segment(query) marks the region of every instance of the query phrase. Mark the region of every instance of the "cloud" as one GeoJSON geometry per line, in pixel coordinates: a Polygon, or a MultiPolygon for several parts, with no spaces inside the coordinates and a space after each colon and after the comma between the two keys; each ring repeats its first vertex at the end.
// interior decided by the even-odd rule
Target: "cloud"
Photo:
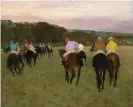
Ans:
{"type": "Polygon", "coordinates": [[[113,27],[115,28],[109,29],[114,31],[118,32],[116,31],[128,33],[133,33],[133,18],[132,20],[128,20],[122,21],[117,24],[117,26],[113,27]]]}
{"type": "Polygon", "coordinates": [[[67,2],[69,1],[63,2],[48,2],[38,1],[34,2],[28,1],[24,2],[20,1],[8,2],[2,2],[2,19],[9,19],[13,21],[26,21],[33,22],[42,21],[46,21],[54,24],[58,24],[67,28],[89,29],[100,30],[109,30],[118,31],[131,32],[132,26],[133,25],[131,21],[133,18],[133,8],[132,6],[133,2],[129,1],[119,2],[107,1],[109,2],[94,0],[96,1],[82,2],[84,1],[72,2],[67,2]]]}
{"type": "Polygon", "coordinates": [[[43,18],[31,15],[30,16],[30,12],[29,14],[25,14],[11,15],[4,15],[0,16],[3,17],[1,18],[7,20],[11,20],[15,22],[33,22],[44,21],[48,22],[46,21],[49,21],[43,18]]]}

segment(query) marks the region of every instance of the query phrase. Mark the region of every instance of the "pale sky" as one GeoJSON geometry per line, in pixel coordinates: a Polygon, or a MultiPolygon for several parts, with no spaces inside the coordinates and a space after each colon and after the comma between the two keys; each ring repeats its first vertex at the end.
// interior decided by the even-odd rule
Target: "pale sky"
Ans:
{"type": "Polygon", "coordinates": [[[57,2],[53,1],[49,2],[43,1],[4,1],[1,2],[1,18],[3,19],[7,19],[11,20],[15,22],[25,22],[23,21],[30,22],[34,22],[45,21],[52,24],[56,24],[60,26],[62,26],[69,29],[83,29],[111,31],[118,32],[133,33],[133,1],[106,1],[93,0],[93,2],[91,1],[81,1],[83,2],[76,1],[70,2],[72,1],[65,1],[63,2],[59,1],[57,2]]]}

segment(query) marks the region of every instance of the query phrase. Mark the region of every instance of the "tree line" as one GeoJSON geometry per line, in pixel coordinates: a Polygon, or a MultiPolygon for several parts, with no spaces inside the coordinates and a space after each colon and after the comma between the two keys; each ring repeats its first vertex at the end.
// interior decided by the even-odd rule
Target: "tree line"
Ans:
{"type": "MultiPolygon", "coordinates": [[[[50,24],[46,22],[28,23],[30,22],[13,22],[10,20],[1,20],[1,42],[4,43],[9,43],[10,40],[14,40],[23,43],[25,39],[26,40],[38,43],[42,42],[45,43],[51,42],[54,43],[58,42],[63,43],[64,41],[65,36],[70,35],[71,39],[86,45],[88,44],[88,45],[92,44],[92,42],[96,40],[99,35],[94,31],[90,31],[89,33],[85,31],[79,30],[70,31],[67,29],[63,27],[56,25],[50,24]]],[[[116,35],[117,40],[120,40],[124,38],[124,36],[116,35]]],[[[113,33],[110,35],[115,36],[113,33]]],[[[128,38],[133,38],[131,37],[133,36],[129,37],[128,35],[128,38]]],[[[108,36],[104,37],[107,38],[108,36]]],[[[127,36],[125,37],[127,38],[127,36]]]]}

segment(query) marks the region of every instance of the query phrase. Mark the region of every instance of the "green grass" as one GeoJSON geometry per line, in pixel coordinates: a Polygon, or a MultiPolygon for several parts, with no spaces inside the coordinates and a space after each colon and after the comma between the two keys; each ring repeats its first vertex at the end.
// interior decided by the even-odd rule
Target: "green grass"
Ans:
{"type": "Polygon", "coordinates": [[[131,58],[132,56],[132,51],[131,51],[133,48],[129,49],[125,48],[120,50],[120,52],[124,52],[121,55],[121,61],[123,65],[121,66],[117,83],[117,87],[115,89],[113,86],[109,86],[108,83],[109,79],[108,75],[108,71],[106,74],[105,86],[105,90],[99,93],[97,92],[95,76],[95,72],[91,66],[92,54],[87,51],[87,61],[88,65],[82,69],[81,78],[78,86],[75,86],[76,80],[75,78],[73,82],[71,85],[66,83],[64,79],[64,68],[60,65],[61,61],[60,57],[59,57],[56,49],[54,52],[54,57],[53,57],[49,59],[45,57],[38,58],[37,64],[35,67],[29,68],[25,67],[23,71],[23,74],[20,76],[13,77],[11,73],[7,68],[6,70],[6,65],[7,55],[2,52],[2,65],[1,74],[2,80],[1,78],[2,100],[2,107],[133,107],[133,73],[132,71],[133,67],[131,58]],[[125,50],[128,51],[128,57],[126,53],[124,54],[125,50]]]}

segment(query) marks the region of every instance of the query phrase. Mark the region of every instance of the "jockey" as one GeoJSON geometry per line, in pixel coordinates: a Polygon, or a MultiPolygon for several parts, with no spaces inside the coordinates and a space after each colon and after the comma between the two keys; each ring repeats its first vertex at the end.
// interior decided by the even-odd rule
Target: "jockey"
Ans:
{"type": "Polygon", "coordinates": [[[48,47],[51,51],[51,47],[52,48],[50,43],[48,43],[48,47]]]}
{"type": "MultiPolygon", "coordinates": [[[[97,39],[97,41],[95,43],[94,47],[96,50],[96,51],[93,58],[96,57],[94,56],[100,53],[106,54],[105,53],[104,51],[106,47],[104,42],[102,38],[102,37],[99,36],[97,39]]],[[[94,62],[92,62],[92,66],[94,67],[94,62]]],[[[94,60],[93,59],[93,61],[94,61],[94,60]]]]}
{"type": "Polygon", "coordinates": [[[19,44],[17,41],[16,43],[18,55],[20,53],[20,49],[19,44]]]}
{"type": "Polygon", "coordinates": [[[10,42],[10,46],[11,54],[14,53],[17,55],[17,47],[15,43],[13,43],[15,42],[11,40],[10,42]]]}
{"type": "Polygon", "coordinates": [[[44,42],[42,45],[43,49],[45,46],[44,42]]]}
{"type": "MultiPolygon", "coordinates": [[[[114,41],[113,37],[109,37],[108,40],[109,41],[106,47],[107,48],[107,52],[106,55],[108,55],[110,53],[116,53],[118,56],[119,58],[118,52],[117,54],[117,49],[118,47],[116,43],[114,41]]],[[[120,59],[118,59],[118,62],[120,66],[120,59]]]]}
{"type": "Polygon", "coordinates": [[[29,50],[35,53],[36,53],[35,49],[32,42],[31,42],[29,46],[29,50]]]}
{"type": "Polygon", "coordinates": [[[102,37],[99,36],[96,42],[95,43],[95,47],[96,51],[95,55],[99,53],[104,53],[105,48],[105,44],[102,38],[102,37]]]}
{"type": "Polygon", "coordinates": [[[78,51],[81,52],[79,51],[84,51],[84,46],[80,43],[78,46],[78,51]]]}
{"type": "Polygon", "coordinates": [[[65,40],[66,42],[66,47],[65,48],[66,52],[63,56],[63,61],[65,61],[66,62],[69,54],[72,53],[77,53],[79,43],[78,43],[74,41],[70,41],[70,38],[68,37],[67,36],[65,40]]]}
{"type": "Polygon", "coordinates": [[[24,46],[26,49],[27,51],[29,47],[27,40],[25,40],[25,45],[24,46]]]}
{"type": "Polygon", "coordinates": [[[40,43],[39,47],[42,48],[42,44],[40,43]]]}
{"type": "Polygon", "coordinates": [[[40,46],[41,50],[43,50],[43,46],[40,42],[39,48],[40,46]]]}
{"type": "Polygon", "coordinates": [[[109,41],[107,45],[107,54],[112,53],[110,52],[116,53],[117,49],[117,44],[113,41],[113,37],[109,37],[108,40],[109,41]]]}

